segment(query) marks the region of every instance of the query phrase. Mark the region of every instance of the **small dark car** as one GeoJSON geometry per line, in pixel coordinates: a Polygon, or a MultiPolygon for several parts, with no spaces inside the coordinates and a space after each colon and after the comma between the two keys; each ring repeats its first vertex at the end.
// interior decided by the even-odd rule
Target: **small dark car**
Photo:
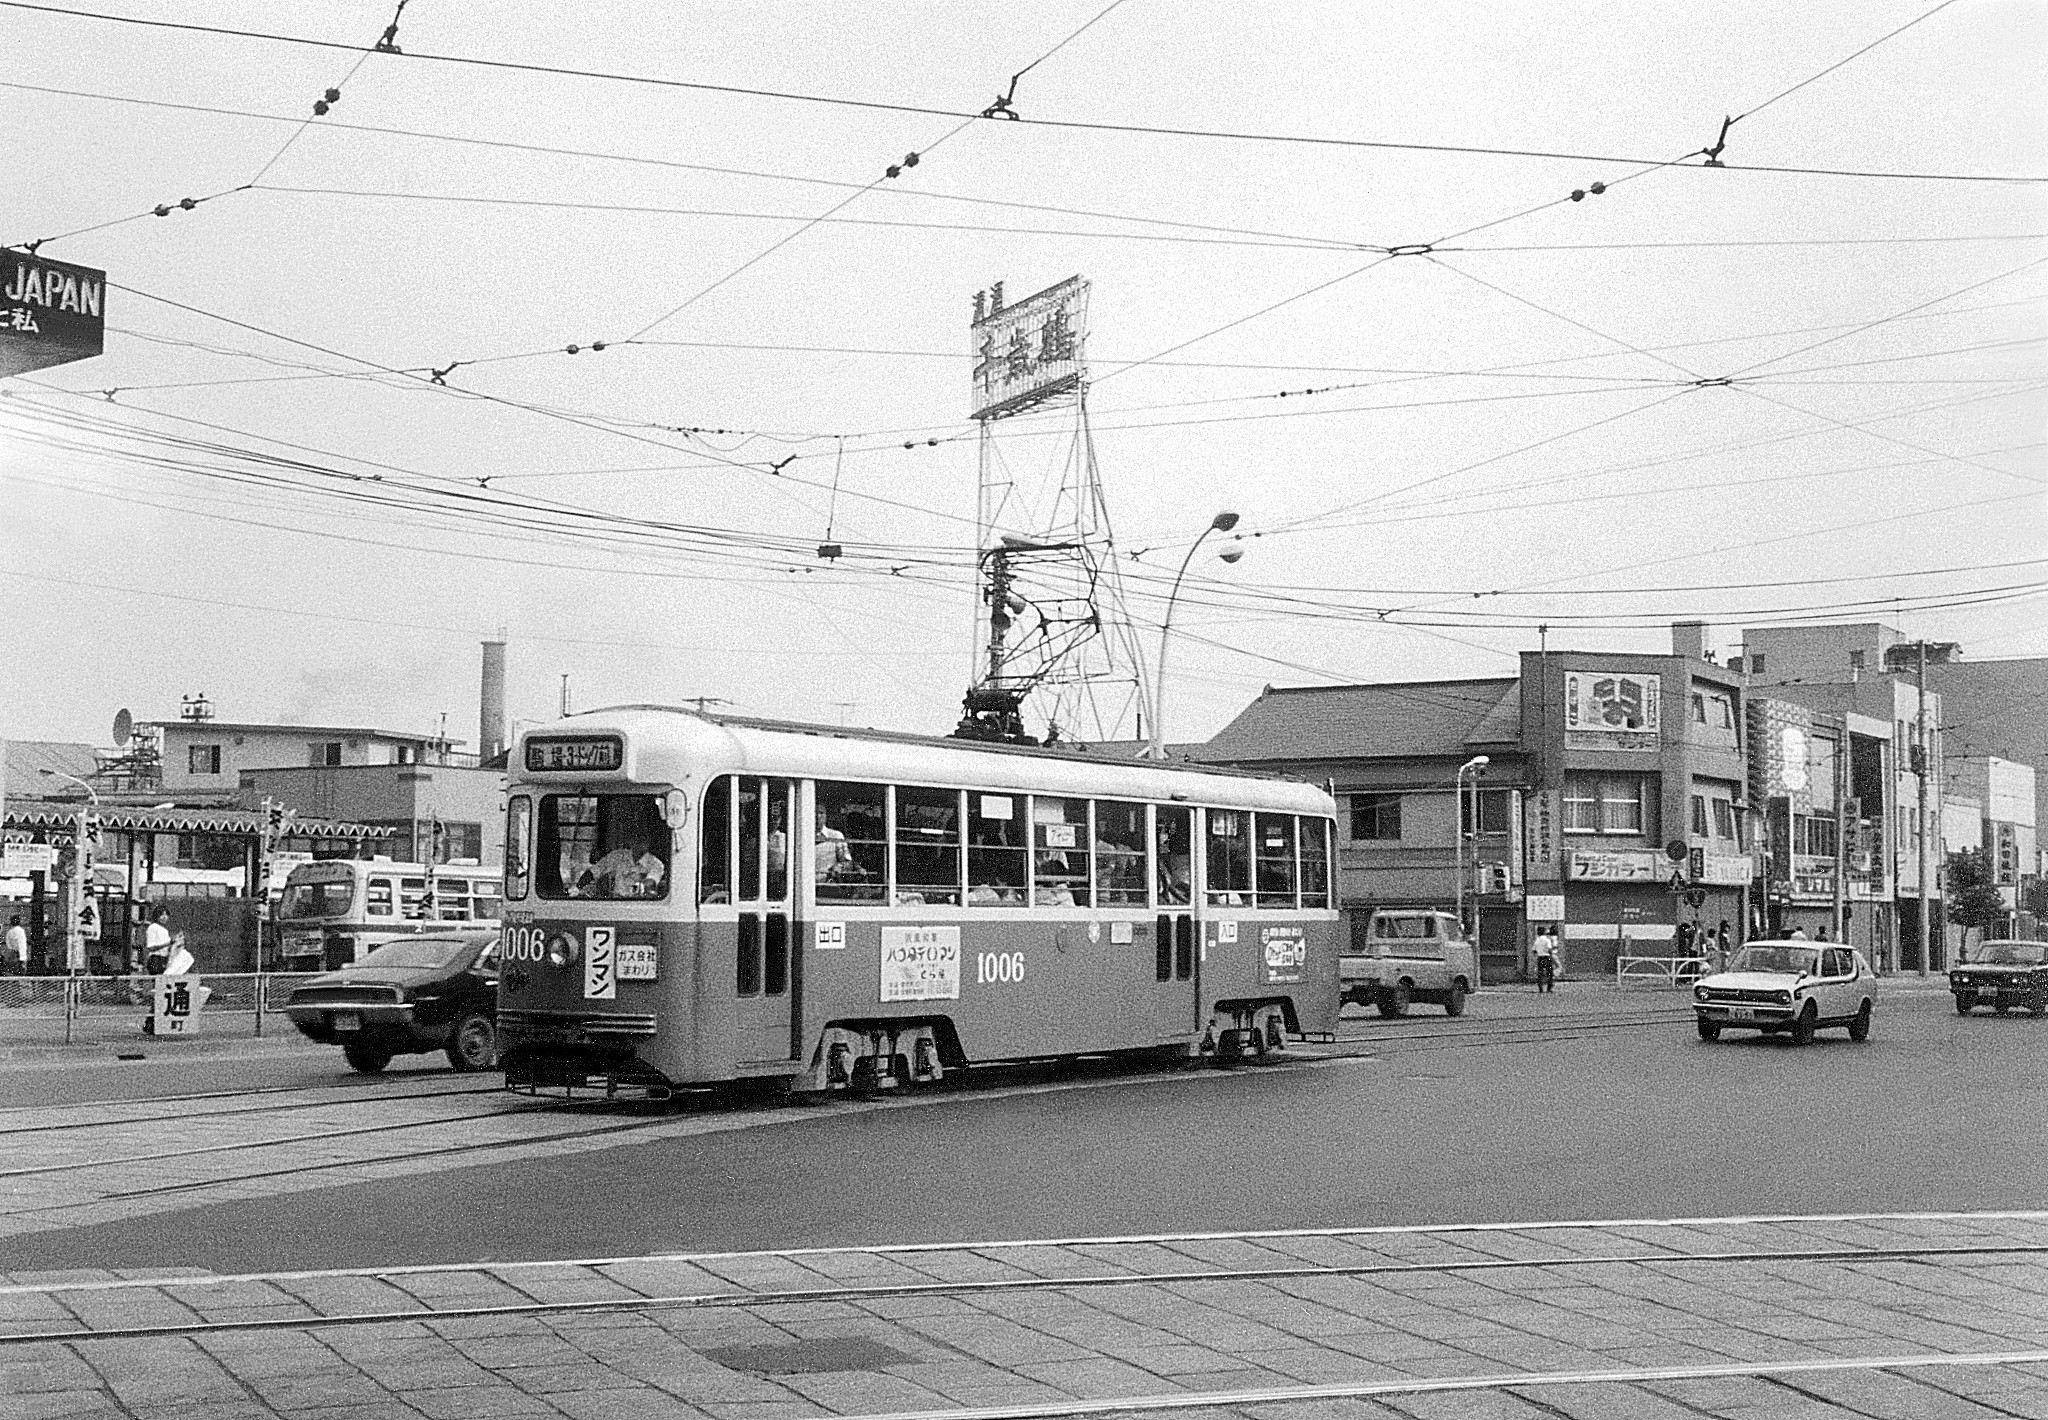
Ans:
{"type": "Polygon", "coordinates": [[[2048,943],[2036,941],[1984,941],[1975,960],[1958,964],[1948,974],[1958,1013],[1969,1014],[1978,1004],[1990,1004],[2000,1015],[2019,1005],[2027,1008],[2036,1016],[2048,1014],[2048,943]]]}
{"type": "Polygon", "coordinates": [[[444,1050],[456,1071],[489,1069],[496,1062],[497,933],[493,931],[405,937],[379,946],[348,968],[321,976],[293,990],[285,1008],[299,1031],[317,1042],[340,1045],[351,1068],[364,1073],[380,1073],[394,1056],[444,1050]]]}

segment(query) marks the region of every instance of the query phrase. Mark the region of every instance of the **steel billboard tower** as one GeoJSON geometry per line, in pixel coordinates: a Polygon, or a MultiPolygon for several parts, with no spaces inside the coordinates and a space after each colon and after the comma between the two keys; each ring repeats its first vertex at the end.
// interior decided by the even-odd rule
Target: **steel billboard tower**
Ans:
{"type": "Polygon", "coordinates": [[[975,296],[971,329],[974,351],[972,416],[978,424],[977,590],[970,683],[957,736],[1034,743],[1024,724],[1027,699],[1047,725],[1044,739],[1117,737],[1143,701],[1142,661],[1125,609],[1088,415],[1085,343],[1089,285],[1077,275],[1013,304],[1006,304],[1001,282],[975,296]],[[1071,419],[1064,427],[1047,419],[1023,434],[1003,429],[1017,416],[1063,414],[1071,419]],[[1050,459],[1034,453],[1051,446],[1050,459]]]}

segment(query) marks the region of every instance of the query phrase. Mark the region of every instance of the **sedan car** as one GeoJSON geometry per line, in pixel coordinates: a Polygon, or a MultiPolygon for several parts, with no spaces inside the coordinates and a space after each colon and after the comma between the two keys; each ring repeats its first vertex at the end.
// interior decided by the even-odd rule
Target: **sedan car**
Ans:
{"type": "Polygon", "coordinates": [[[2048,1013],[2048,943],[2036,941],[1994,941],[1982,943],[1975,961],[1960,963],[1948,974],[1958,1013],[1968,1014],[1979,1004],[1989,1004],[2001,1015],[2015,1006],[2026,1006],[2036,1017],[2048,1013]]]}
{"type": "Polygon", "coordinates": [[[452,1066],[459,1071],[489,1069],[496,1061],[497,934],[493,931],[407,937],[381,945],[348,968],[317,977],[292,991],[285,1010],[300,1031],[317,1042],[340,1045],[351,1068],[364,1073],[380,1073],[396,1055],[445,1051],[452,1066]]]}
{"type": "Polygon", "coordinates": [[[1723,1029],[1734,1028],[1788,1034],[1796,1045],[1808,1044],[1819,1027],[1845,1026],[1852,1041],[1866,1040],[1872,1017],[1874,973],[1860,954],[1847,947],[1796,940],[1752,942],[1737,952],[1726,970],[1700,979],[1693,988],[1697,1030],[1701,1040],[1716,1041],[1723,1029]]]}

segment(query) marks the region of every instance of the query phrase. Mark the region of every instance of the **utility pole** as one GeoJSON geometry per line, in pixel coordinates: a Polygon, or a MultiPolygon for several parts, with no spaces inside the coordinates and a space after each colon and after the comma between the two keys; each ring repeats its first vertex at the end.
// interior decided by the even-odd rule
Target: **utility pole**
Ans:
{"type": "Polygon", "coordinates": [[[1927,978],[1930,968],[1930,904],[1931,880],[1928,811],[1928,783],[1930,759],[1925,693],[1927,642],[1923,639],[1916,643],[1916,729],[1914,750],[1918,805],[1918,881],[1917,914],[1919,950],[1917,975],[1927,978]]]}
{"type": "Polygon", "coordinates": [[[1836,751],[1833,789],[1835,804],[1835,844],[1832,901],[1833,935],[1836,941],[1846,943],[1845,910],[1847,860],[1846,826],[1849,738],[1846,714],[1840,718],[1842,725],[1836,751]]]}

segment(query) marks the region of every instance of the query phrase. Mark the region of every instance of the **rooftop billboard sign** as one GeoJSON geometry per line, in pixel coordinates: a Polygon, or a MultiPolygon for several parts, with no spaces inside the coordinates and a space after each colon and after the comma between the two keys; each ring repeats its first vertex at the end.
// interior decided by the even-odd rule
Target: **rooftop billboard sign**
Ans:
{"type": "Polygon", "coordinates": [[[1000,283],[989,292],[977,294],[971,331],[974,347],[972,418],[982,422],[1018,413],[1079,389],[1085,375],[1085,347],[1088,283],[1077,275],[1013,305],[1004,305],[1000,283]]]}
{"type": "Polygon", "coordinates": [[[0,252],[0,378],[100,355],[103,349],[106,278],[103,271],[56,261],[15,250],[0,252]]]}

